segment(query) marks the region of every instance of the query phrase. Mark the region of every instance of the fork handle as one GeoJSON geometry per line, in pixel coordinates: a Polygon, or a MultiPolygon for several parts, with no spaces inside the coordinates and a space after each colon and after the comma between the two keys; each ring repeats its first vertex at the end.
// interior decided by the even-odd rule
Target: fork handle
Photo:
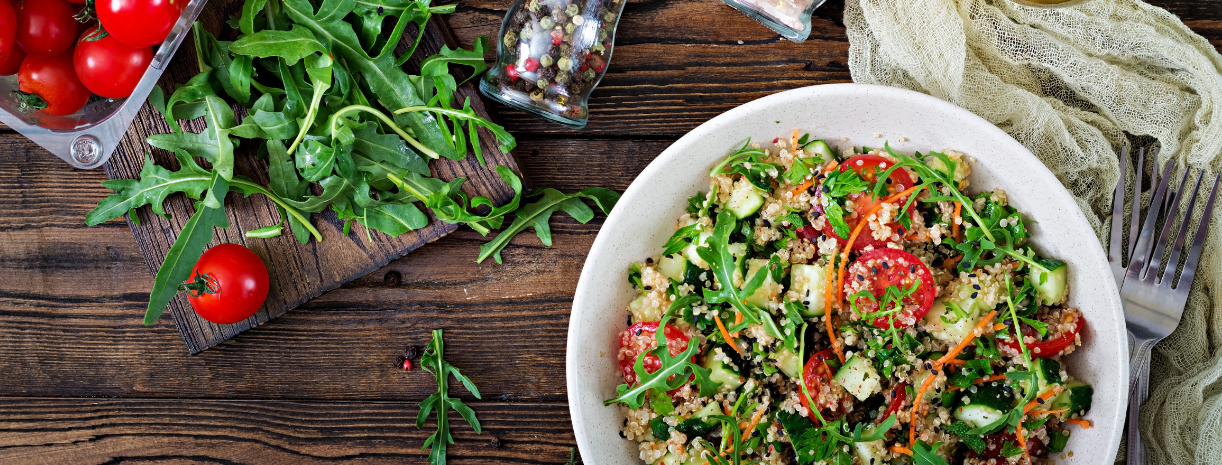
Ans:
{"type": "Polygon", "coordinates": [[[1127,430],[1127,442],[1126,461],[1127,465],[1147,465],[1147,460],[1145,448],[1141,440],[1140,425],[1140,408],[1148,396],[1149,368],[1152,348],[1159,341],[1156,339],[1138,340],[1130,364],[1129,404],[1127,414],[1128,421],[1127,430]]]}

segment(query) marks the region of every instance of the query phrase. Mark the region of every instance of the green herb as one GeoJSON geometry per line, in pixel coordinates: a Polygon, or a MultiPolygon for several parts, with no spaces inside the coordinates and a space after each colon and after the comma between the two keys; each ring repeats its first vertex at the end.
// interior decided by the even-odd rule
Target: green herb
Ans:
{"type": "Polygon", "coordinates": [[[692,215],[696,215],[703,209],[706,202],[706,195],[702,192],[698,192],[697,194],[687,200],[688,205],[685,210],[692,215]]]}
{"type": "MultiPolygon", "coordinates": [[[[665,330],[655,331],[656,346],[653,350],[640,353],[632,368],[638,377],[637,385],[620,384],[617,388],[617,397],[605,400],[605,405],[621,403],[633,409],[640,408],[645,404],[648,392],[652,390],[667,392],[682,387],[694,376],[702,396],[712,396],[717,386],[708,377],[711,370],[700,366],[691,360],[699,353],[699,341],[690,341],[686,349],[678,355],[672,356],[669,352],[665,330]],[[657,356],[661,367],[650,374],[643,365],[645,357],[650,354],[657,356]]],[[[658,328],[664,328],[675,312],[699,301],[699,297],[693,295],[676,299],[658,322],[658,328]]]]}
{"type": "Polygon", "coordinates": [[[824,194],[822,204],[827,219],[838,237],[846,239],[851,235],[850,227],[844,219],[846,214],[842,206],[846,197],[850,194],[865,192],[868,188],[868,183],[854,170],[839,171],[833,170],[827,174],[820,188],[824,194]]]}
{"type": "Polygon", "coordinates": [[[799,438],[791,438],[798,461],[803,464],[826,461],[836,459],[839,463],[838,453],[842,451],[841,445],[851,445],[861,442],[869,442],[884,439],[886,433],[896,421],[896,415],[892,414],[882,421],[879,425],[868,430],[864,430],[864,423],[858,423],[851,430],[843,418],[824,425],[820,427],[806,429],[799,438]]]}
{"type": "Polygon", "coordinates": [[[1001,455],[1008,458],[1023,454],[1024,450],[1016,444],[1010,441],[1005,441],[1001,450],[1001,455]]]}
{"type": "Polygon", "coordinates": [[[422,429],[431,411],[436,410],[437,431],[428,437],[421,450],[430,450],[429,460],[432,465],[442,465],[446,463],[446,449],[448,444],[454,443],[451,433],[447,412],[452,409],[470,424],[477,434],[481,434],[481,427],[474,411],[457,398],[448,397],[448,381],[451,376],[458,381],[477,399],[481,398],[479,391],[469,378],[464,375],[457,369],[444,360],[442,330],[432,330],[432,339],[421,358],[421,364],[423,369],[435,375],[438,391],[425,399],[420,405],[420,411],[417,418],[417,427],[422,429]]]}
{"type": "MultiPolygon", "coordinates": [[[[700,258],[709,264],[716,281],[720,286],[719,290],[704,289],[704,298],[710,303],[715,304],[728,302],[744,316],[744,321],[730,329],[731,333],[752,324],[761,324],[760,309],[754,305],[745,302],[746,297],[751,295],[762,286],[769,272],[763,268],[750,277],[742,290],[734,286],[734,275],[738,267],[737,261],[729,249],[730,243],[730,236],[736,226],[735,216],[729,210],[722,210],[718,215],[712,233],[705,246],[697,248],[697,253],[700,258]]],[[[769,267],[776,266],[771,261],[769,267]]]]}
{"type": "Polygon", "coordinates": [[[781,165],[763,161],[767,153],[760,149],[750,148],[750,139],[741,148],[723,160],[710,171],[711,176],[722,174],[738,174],[759,189],[767,191],[772,191],[771,181],[772,175],[769,173],[779,173],[784,169],[781,165]]]}
{"type": "Polygon", "coordinates": [[[592,186],[572,194],[564,194],[554,189],[546,189],[533,193],[527,196],[542,195],[536,203],[525,204],[514,212],[515,218],[511,225],[492,240],[480,247],[480,252],[477,262],[481,262],[491,256],[497,263],[501,263],[500,253],[513,237],[527,228],[534,228],[536,234],[545,246],[552,246],[550,227],[548,223],[552,215],[558,210],[562,210],[581,223],[586,223],[594,217],[594,211],[582,201],[583,198],[592,200],[604,213],[609,213],[619,198],[619,194],[607,189],[592,186]]]}
{"type": "Polygon", "coordinates": [[[570,456],[569,461],[563,465],[583,465],[583,462],[577,454],[576,448],[570,448],[570,456]]]}
{"type": "Polygon", "coordinates": [[[930,445],[922,440],[919,440],[912,446],[914,463],[916,465],[947,465],[947,461],[935,452],[942,444],[941,442],[930,445]]]}
{"type": "Polygon", "coordinates": [[[977,453],[982,453],[986,449],[987,445],[982,436],[978,434],[969,434],[968,431],[972,430],[972,427],[963,421],[956,421],[953,423],[942,427],[943,430],[953,433],[960,438],[962,442],[977,453]]]}
{"type": "Polygon", "coordinates": [[[663,256],[671,255],[678,252],[694,243],[699,237],[702,227],[700,223],[695,223],[690,225],[679,228],[667,241],[664,246],[663,256]]]}
{"type": "Polygon", "coordinates": [[[784,175],[784,179],[788,184],[795,185],[801,184],[807,177],[815,173],[817,168],[823,161],[821,157],[808,157],[806,158],[795,158],[791,167],[784,175]]]}
{"type": "Polygon", "coordinates": [[[633,285],[634,289],[643,290],[642,271],[640,264],[635,262],[630,265],[628,277],[628,282],[633,285]]]}
{"type": "Polygon", "coordinates": [[[976,359],[969,360],[954,373],[949,378],[950,383],[962,389],[966,389],[972,386],[975,380],[991,375],[992,371],[990,363],[987,359],[976,359]]]}
{"type": "Polygon", "coordinates": [[[666,441],[670,439],[670,435],[669,430],[670,426],[664,422],[665,416],[657,416],[649,421],[649,425],[655,439],[662,441],[666,441]]]}

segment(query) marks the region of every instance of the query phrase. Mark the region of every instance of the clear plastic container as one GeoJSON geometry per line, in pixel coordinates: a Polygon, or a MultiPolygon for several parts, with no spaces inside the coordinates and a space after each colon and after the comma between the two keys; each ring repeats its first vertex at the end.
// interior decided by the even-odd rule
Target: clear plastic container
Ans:
{"type": "Polygon", "coordinates": [[[727,4],[768,27],[787,39],[796,43],[804,42],[811,32],[811,16],[814,10],[823,4],[826,0],[722,0],[727,4]]]}
{"type": "Polygon", "coordinates": [[[54,116],[36,112],[28,114],[20,109],[18,102],[12,96],[12,92],[19,89],[16,75],[0,78],[0,121],[75,167],[82,169],[94,169],[104,164],[115,150],[154,86],[183,40],[190,35],[191,27],[208,0],[191,0],[164,42],[158,48],[150,65],[130,97],[123,99],[110,99],[94,96],[80,112],[66,116],[54,116]]]}
{"type": "Polygon", "coordinates": [[[612,55],[615,29],[627,0],[515,0],[504,18],[498,38],[498,62],[481,80],[480,91],[488,97],[509,106],[523,110],[575,129],[583,128],[588,120],[588,97],[604,75],[612,55]]]}

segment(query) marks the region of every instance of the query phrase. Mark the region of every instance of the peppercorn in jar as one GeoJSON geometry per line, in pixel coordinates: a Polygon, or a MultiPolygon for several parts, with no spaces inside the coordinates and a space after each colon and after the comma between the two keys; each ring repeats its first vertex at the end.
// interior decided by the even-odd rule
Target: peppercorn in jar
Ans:
{"type": "Polygon", "coordinates": [[[481,84],[481,91],[487,96],[504,104],[536,114],[573,128],[585,127],[588,116],[587,101],[590,93],[604,74],[612,52],[615,28],[626,0],[517,0],[510,8],[502,24],[498,45],[497,65],[487,73],[481,84]]]}

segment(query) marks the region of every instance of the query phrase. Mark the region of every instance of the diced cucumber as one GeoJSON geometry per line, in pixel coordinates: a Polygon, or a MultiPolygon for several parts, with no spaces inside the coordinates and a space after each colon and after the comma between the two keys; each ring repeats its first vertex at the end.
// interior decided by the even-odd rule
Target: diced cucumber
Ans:
{"type": "Polygon", "coordinates": [[[755,293],[745,299],[749,303],[753,304],[760,307],[764,307],[771,301],[773,296],[781,293],[783,287],[775,283],[766,267],[770,261],[763,259],[748,259],[746,279],[751,279],[756,273],[761,271],[767,274],[762,285],[757,289],[755,293]]]}
{"type": "Polygon", "coordinates": [[[773,358],[777,361],[776,365],[783,373],[792,379],[798,379],[802,370],[802,364],[797,354],[782,345],[775,353],[773,358]]]}
{"type": "Polygon", "coordinates": [[[655,322],[660,321],[663,311],[661,307],[648,303],[647,295],[643,293],[638,295],[635,299],[630,302],[629,309],[632,319],[634,323],[643,322],[655,322]]]}
{"type": "MultiPolygon", "coordinates": [[[[709,463],[708,459],[697,456],[693,453],[689,454],[688,460],[684,461],[680,461],[679,456],[673,452],[669,452],[657,463],[661,465],[705,465],[709,463]]],[[[704,453],[708,453],[706,450],[704,453]]]]}
{"type": "Polygon", "coordinates": [[[1042,260],[1041,263],[1050,268],[1050,272],[1044,272],[1032,267],[1029,276],[1036,293],[1037,299],[1041,305],[1058,305],[1065,302],[1068,294],[1067,281],[1067,264],[1056,260],[1042,260]]]}
{"type": "Polygon", "coordinates": [[[937,299],[934,303],[929,312],[923,317],[924,327],[934,339],[954,343],[964,340],[977,324],[981,313],[979,307],[984,304],[978,304],[976,299],[937,299]],[[952,310],[950,306],[957,306],[967,315],[962,317],[952,310]],[[942,317],[953,322],[948,324],[942,317]]]}
{"type": "MultiPolygon", "coordinates": [[[[923,369],[915,374],[912,378],[914,386],[923,386],[925,379],[931,376],[931,372],[923,369]]],[[[922,401],[929,401],[936,398],[939,394],[931,387],[924,392],[922,396],[922,401]]],[[[937,383],[936,379],[931,386],[937,383]]],[[[918,360],[918,364],[923,363],[918,360]]]]}
{"type": "Polygon", "coordinates": [[[827,143],[822,140],[816,140],[809,143],[803,147],[803,151],[809,154],[821,156],[826,161],[835,159],[835,154],[828,145],[827,143]]]}
{"type": "Polygon", "coordinates": [[[691,418],[705,419],[713,415],[720,415],[724,414],[720,403],[715,401],[711,401],[702,408],[693,414],[691,418]]]}
{"type": "Polygon", "coordinates": [[[753,214],[760,209],[764,202],[764,196],[762,192],[748,181],[744,180],[740,180],[735,182],[732,188],[729,199],[725,207],[735,214],[740,220],[753,214]]]}
{"type": "Polygon", "coordinates": [[[957,419],[961,420],[976,428],[986,426],[998,420],[1013,406],[1014,398],[1008,394],[999,386],[995,384],[986,383],[976,386],[976,392],[968,392],[963,395],[968,399],[953,411],[953,416],[957,419]]]}
{"type": "Polygon", "coordinates": [[[659,273],[675,282],[684,282],[686,270],[689,261],[681,255],[672,254],[664,256],[659,260],[657,268],[659,273]]]}
{"type": "Polygon", "coordinates": [[[654,437],[659,440],[665,441],[670,438],[669,425],[665,423],[665,416],[658,416],[649,421],[649,425],[654,437]]]}
{"type": "MultiPolygon", "coordinates": [[[[710,369],[709,379],[714,382],[720,383],[723,391],[731,391],[742,385],[744,380],[740,372],[732,367],[723,360],[716,360],[717,351],[710,351],[704,357],[702,365],[705,368],[710,369]]],[[[723,357],[730,357],[726,353],[733,350],[726,346],[722,346],[722,351],[723,357]]]]}
{"type": "Polygon", "coordinates": [[[1093,388],[1089,385],[1077,380],[1072,380],[1064,385],[1065,389],[1052,400],[1049,408],[1052,410],[1067,409],[1070,416],[1077,415],[1083,415],[1091,408],[1093,393],[1093,388]]]}
{"type": "Polygon", "coordinates": [[[867,442],[856,442],[853,444],[854,448],[854,454],[857,458],[857,463],[862,464],[870,464],[881,465],[889,463],[887,458],[888,454],[884,441],[880,439],[879,440],[867,442]]]}
{"type": "Polygon", "coordinates": [[[1038,390],[1037,394],[1041,394],[1051,387],[1049,385],[1060,384],[1062,380],[1060,374],[1061,368],[1059,362],[1051,359],[1043,358],[1036,358],[1033,362],[1033,368],[1038,380],[1038,390]]]}
{"type": "Polygon", "coordinates": [[[805,310],[799,313],[804,317],[822,316],[825,311],[825,302],[824,297],[827,277],[826,266],[814,264],[796,264],[791,266],[790,287],[797,295],[805,310]]]}
{"type": "Polygon", "coordinates": [[[832,379],[862,402],[872,395],[881,391],[880,376],[869,359],[859,354],[854,354],[838,371],[832,379]]]}
{"type": "Polygon", "coordinates": [[[693,417],[683,421],[679,425],[674,428],[678,431],[690,437],[707,435],[717,428],[721,422],[709,422],[702,418],[693,417]]]}
{"type": "Polygon", "coordinates": [[[709,269],[710,265],[702,259],[701,259],[697,253],[697,248],[700,247],[706,246],[708,238],[711,237],[711,233],[707,232],[701,232],[696,240],[681,251],[682,255],[688,259],[691,263],[703,269],[709,269]]]}

